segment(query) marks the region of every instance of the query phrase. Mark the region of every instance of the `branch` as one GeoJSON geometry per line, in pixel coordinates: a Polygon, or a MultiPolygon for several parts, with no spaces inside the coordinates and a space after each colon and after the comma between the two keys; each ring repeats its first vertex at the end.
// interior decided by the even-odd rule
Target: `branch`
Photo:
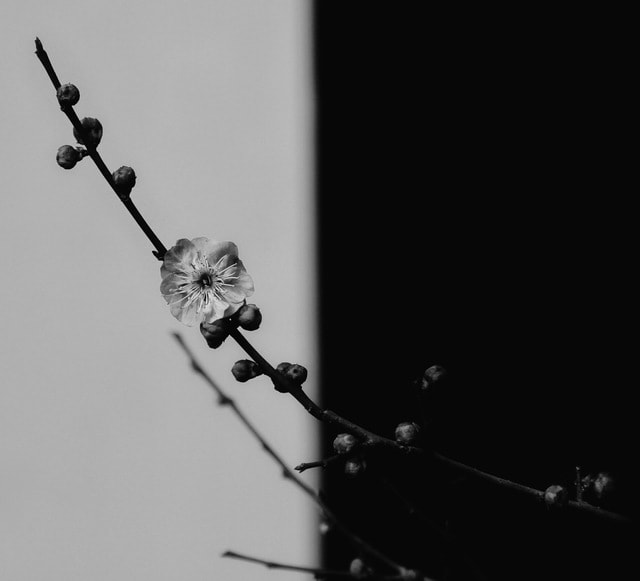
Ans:
{"type": "MultiPolygon", "coordinates": [[[[469,466],[465,464],[449,458],[434,451],[431,458],[457,471],[462,472],[466,475],[480,479],[539,501],[543,501],[545,492],[540,490],[505,479],[469,466]]],[[[626,516],[599,508],[584,501],[577,501],[570,500],[567,504],[567,508],[573,511],[592,515],[614,523],[628,525],[632,524],[631,519],[626,516]]]]}
{"type": "MultiPolygon", "coordinates": [[[[342,417],[330,410],[324,410],[306,395],[300,386],[292,385],[274,368],[264,358],[235,327],[230,334],[245,351],[260,367],[264,374],[270,377],[279,391],[290,393],[313,417],[331,425],[336,425],[361,439],[361,448],[376,447],[405,455],[418,456],[435,460],[467,475],[487,481],[515,492],[541,500],[544,496],[544,492],[482,471],[435,452],[429,452],[416,447],[403,445],[393,440],[378,435],[342,417]]],[[[568,501],[568,509],[593,515],[606,520],[623,524],[631,524],[628,517],[602,509],[583,501],[568,501]]],[[[296,469],[302,471],[312,467],[326,467],[327,461],[318,461],[299,465],[296,469]]]]}
{"type": "Polygon", "coordinates": [[[290,480],[309,496],[323,512],[327,521],[361,550],[398,573],[406,569],[373,547],[344,525],[326,504],[320,495],[293,472],[279,455],[268,443],[251,422],[244,414],[234,400],[227,395],[209,375],[198,362],[192,352],[179,333],[175,332],[173,336],[189,358],[192,369],[205,380],[218,396],[220,405],[228,405],[240,420],[261,445],[262,449],[278,464],[284,477],[290,480]]]}
{"type": "Polygon", "coordinates": [[[422,449],[400,444],[394,440],[380,436],[342,417],[330,410],[323,409],[318,405],[304,392],[300,386],[289,381],[270,364],[244,336],[237,327],[230,330],[230,334],[245,351],[258,365],[263,373],[271,379],[278,391],[292,395],[313,417],[330,425],[336,425],[358,437],[362,447],[375,447],[382,448],[405,455],[422,455],[422,449]]]}
{"type": "MultiPolygon", "coordinates": [[[[425,453],[421,448],[403,445],[393,440],[377,435],[329,410],[324,410],[306,395],[300,386],[292,383],[274,368],[268,362],[235,327],[230,334],[236,341],[259,366],[264,374],[270,377],[278,391],[289,393],[315,418],[331,425],[335,425],[353,434],[361,440],[361,446],[383,448],[399,454],[430,458],[466,474],[492,483],[539,500],[543,498],[544,492],[481,471],[434,452],[425,453]]],[[[85,143],[88,153],[103,176],[156,249],[154,255],[161,261],[167,250],[149,226],[128,196],[120,196],[114,182],[112,174],[89,139],[85,139],[86,135],[83,127],[72,106],[66,105],[61,108],[85,143]]],[[[568,509],[593,515],[614,522],[630,524],[631,520],[627,517],[607,511],[578,499],[567,503],[568,509]]],[[[282,467],[285,475],[296,483],[319,503],[329,518],[330,513],[318,495],[303,482],[298,480],[295,475],[268,446],[264,448],[282,467]]],[[[35,38],[36,54],[43,66],[56,90],[61,86],[57,75],[40,39],[35,38]]],[[[266,444],[248,421],[231,401],[233,408],[244,423],[264,445],[266,444]]],[[[192,367],[204,376],[213,388],[213,383],[192,357],[192,367]]],[[[399,566],[388,561],[391,566],[398,568],[399,566]]],[[[357,538],[351,533],[352,539],[357,538]]],[[[184,343],[179,339],[185,349],[184,343]]]]}
{"type": "MultiPolygon", "coordinates": [[[[165,247],[142,216],[129,196],[120,196],[111,172],[90,140],[86,138],[86,134],[81,122],[71,105],[66,105],[61,108],[83,140],[88,153],[100,172],[134,219],[138,225],[156,249],[154,254],[160,261],[166,252],[165,247]]],[[[56,91],[61,86],[60,82],[47,53],[44,49],[42,43],[38,37],[35,41],[36,49],[35,53],[45,69],[56,91]]]]}
{"type": "Polygon", "coordinates": [[[305,572],[313,574],[315,578],[352,578],[351,574],[347,571],[342,571],[322,569],[309,567],[290,565],[261,559],[241,554],[231,551],[226,551],[222,556],[259,564],[263,565],[270,569],[277,569],[295,571],[305,572]]]}
{"type": "MultiPolygon", "coordinates": [[[[232,551],[226,551],[221,557],[228,557],[263,565],[270,569],[276,569],[306,572],[313,574],[316,579],[327,578],[357,578],[351,572],[290,565],[271,561],[249,556],[232,551]]],[[[390,575],[382,575],[373,574],[366,577],[367,581],[432,581],[413,570],[403,569],[398,574],[390,575]]]]}
{"type": "Polygon", "coordinates": [[[319,467],[323,469],[332,464],[345,459],[349,456],[346,454],[336,454],[329,457],[325,458],[321,460],[314,461],[301,463],[294,468],[297,471],[301,473],[311,468],[319,467]]]}
{"type": "MultiPolygon", "coordinates": [[[[397,453],[431,459],[446,465],[450,468],[492,483],[518,493],[540,500],[544,498],[544,492],[482,471],[435,452],[423,450],[416,447],[403,445],[393,440],[378,435],[342,417],[330,410],[324,410],[309,398],[303,391],[300,386],[291,385],[277,370],[276,371],[235,327],[230,334],[238,343],[261,368],[264,374],[270,377],[279,391],[290,393],[313,417],[330,425],[334,424],[358,437],[361,441],[361,448],[374,447],[383,448],[397,453]]],[[[589,514],[613,522],[624,524],[630,524],[631,520],[625,516],[605,510],[580,500],[568,502],[568,509],[589,514]]],[[[304,469],[317,466],[326,466],[321,461],[301,465],[297,469],[304,469]]]]}
{"type": "MultiPolygon", "coordinates": [[[[230,405],[236,414],[250,431],[260,442],[265,450],[283,469],[283,474],[294,482],[316,502],[323,510],[327,519],[332,522],[336,529],[340,530],[364,551],[397,571],[403,571],[402,567],[369,545],[339,522],[317,493],[296,477],[237,407],[233,401],[225,395],[207,375],[189,352],[181,338],[176,334],[177,339],[190,356],[193,369],[204,377],[221,398],[221,403],[230,405]]],[[[231,334],[236,340],[254,359],[260,366],[265,374],[272,378],[275,385],[290,393],[316,417],[334,423],[338,423],[355,431],[370,442],[388,446],[390,442],[395,448],[395,442],[382,439],[373,435],[330,412],[322,410],[304,394],[301,388],[290,383],[267,362],[248,342],[238,331],[234,330],[231,334]]],[[[129,196],[121,196],[117,188],[112,175],[86,133],[79,118],[71,105],[65,105],[60,108],[69,119],[86,146],[88,154],[92,159],[100,172],[157,250],[153,253],[158,260],[163,260],[166,249],[139,212],[129,196]]],[[[53,66],[39,38],[35,38],[36,55],[45,69],[56,91],[61,85],[53,66]]]]}
{"type": "MultiPolygon", "coordinates": [[[[421,450],[408,446],[402,446],[392,440],[376,435],[328,410],[323,410],[304,393],[300,386],[289,381],[271,365],[248,341],[236,327],[229,333],[259,366],[264,374],[270,377],[278,390],[289,393],[304,406],[307,411],[317,419],[328,423],[337,425],[359,437],[364,445],[382,447],[407,454],[418,454],[421,450]]],[[[90,139],[85,139],[86,135],[81,122],[71,105],[66,105],[61,108],[67,116],[85,143],[88,153],[102,175],[146,235],[156,248],[154,255],[161,261],[167,249],[158,238],[137,209],[129,196],[120,196],[112,175],[90,139]]],[[[60,82],[51,62],[39,38],[35,38],[36,54],[43,66],[56,90],[61,86],[60,82]]]]}

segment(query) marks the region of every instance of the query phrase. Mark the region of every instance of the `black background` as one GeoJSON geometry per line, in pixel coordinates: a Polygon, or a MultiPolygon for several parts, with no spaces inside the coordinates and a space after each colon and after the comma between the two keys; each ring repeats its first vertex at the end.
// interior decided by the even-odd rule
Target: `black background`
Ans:
{"type": "MultiPolygon", "coordinates": [[[[620,486],[610,508],[630,513],[635,426],[635,269],[632,134],[629,87],[635,73],[630,64],[624,15],[533,10],[499,11],[431,8],[419,2],[329,2],[315,2],[320,300],[323,405],[389,438],[400,421],[420,419],[412,382],[431,364],[444,365],[449,373],[446,395],[438,405],[433,437],[439,451],[482,469],[542,490],[555,483],[571,486],[576,464],[586,471],[612,470],[620,486]]],[[[338,467],[325,470],[323,486],[330,504],[362,535],[408,566],[418,566],[438,579],[472,579],[458,555],[451,559],[443,541],[417,521],[400,518],[401,504],[388,495],[379,478],[389,479],[441,524],[448,520],[460,543],[487,579],[561,579],[617,578],[629,562],[628,537],[592,518],[568,518],[492,486],[452,479],[426,468],[371,461],[365,477],[347,480],[338,467]]],[[[357,554],[334,533],[327,534],[324,547],[327,566],[345,568],[357,554]]],[[[324,431],[326,454],[336,432],[324,431]]]]}

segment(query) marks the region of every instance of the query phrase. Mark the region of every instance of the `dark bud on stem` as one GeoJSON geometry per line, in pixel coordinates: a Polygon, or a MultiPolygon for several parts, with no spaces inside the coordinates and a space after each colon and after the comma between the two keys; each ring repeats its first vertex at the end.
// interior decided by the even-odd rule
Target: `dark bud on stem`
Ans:
{"type": "Polygon", "coordinates": [[[559,485],[551,485],[545,490],[544,495],[544,502],[550,507],[562,507],[566,505],[568,501],[568,491],[563,487],[559,485]]]}
{"type": "Polygon", "coordinates": [[[599,472],[595,478],[592,485],[595,496],[600,501],[611,495],[615,488],[615,482],[611,474],[604,472],[599,472]]]}
{"type": "Polygon", "coordinates": [[[119,197],[124,198],[128,197],[136,182],[136,175],[133,169],[127,166],[121,166],[120,168],[113,172],[112,177],[119,197]]]}
{"type": "Polygon", "coordinates": [[[307,372],[306,368],[297,364],[293,364],[288,367],[284,373],[285,377],[287,378],[295,384],[299,386],[302,385],[307,378],[307,372]]]}
{"type": "Polygon", "coordinates": [[[245,304],[238,310],[237,319],[239,324],[243,329],[251,331],[258,329],[262,320],[261,312],[255,304],[245,304]]]}
{"type": "Polygon", "coordinates": [[[328,522],[324,521],[321,521],[319,525],[319,531],[321,535],[325,535],[330,532],[331,528],[331,526],[328,522]]]}
{"type": "Polygon", "coordinates": [[[351,561],[349,568],[349,572],[352,577],[356,579],[365,579],[373,575],[373,570],[365,564],[363,560],[359,558],[356,558],[351,561]]]}
{"type": "Polygon", "coordinates": [[[350,459],[345,462],[344,471],[346,475],[351,477],[355,477],[361,474],[366,468],[366,464],[365,460],[361,459],[350,459]]]}
{"type": "Polygon", "coordinates": [[[78,103],[80,96],[78,88],[74,85],[70,83],[61,85],[57,90],[56,95],[61,108],[69,107],[73,106],[78,103]]]}
{"type": "Polygon", "coordinates": [[[358,441],[352,434],[346,433],[342,433],[337,435],[333,442],[333,447],[335,451],[339,454],[345,454],[349,452],[357,445],[358,441]]]}
{"type": "Polygon", "coordinates": [[[417,440],[420,430],[419,426],[413,422],[403,422],[398,425],[395,430],[395,438],[398,443],[404,445],[411,445],[417,440]]]}
{"type": "Polygon", "coordinates": [[[288,369],[292,364],[288,362],[282,362],[277,366],[276,370],[280,373],[284,375],[288,369]]]}
{"type": "Polygon", "coordinates": [[[233,366],[231,371],[237,381],[241,382],[245,382],[262,374],[258,365],[254,361],[248,360],[238,360],[233,366]]]}
{"type": "Polygon", "coordinates": [[[230,325],[228,319],[219,319],[211,323],[202,323],[200,326],[200,331],[207,342],[208,346],[214,349],[220,346],[228,336],[230,331],[230,325]]]}
{"type": "Polygon", "coordinates": [[[65,169],[71,169],[84,157],[83,153],[74,147],[70,145],[64,145],[59,148],[57,152],[56,159],[58,165],[65,169]]]}
{"type": "Polygon", "coordinates": [[[438,365],[433,365],[424,372],[421,384],[421,388],[424,390],[427,390],[436,385],[443,382],[447,376],[447,372],[442,366],[438,365]]]}
{"type": "Polygon", "coordinates": [[[73,134],[78,143],[90,146],[97,147],[101,140],[103,133],[103,129],[101,124],[96,118],[85,117],[81,121],[83,132],[88,143],[85,142],[80,134],[74,126],[73,134]]]}

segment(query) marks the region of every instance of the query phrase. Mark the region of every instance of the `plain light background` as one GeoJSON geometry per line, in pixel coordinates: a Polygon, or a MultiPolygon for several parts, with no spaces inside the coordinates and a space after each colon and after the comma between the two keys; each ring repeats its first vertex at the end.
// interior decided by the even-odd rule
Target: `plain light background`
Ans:
{"type": "MultiPolygon", "coordinates": [[[[207,236],[236,242],[257,290],[252,298],[265,316],[261,330],[246,335],[274,365],[283,360],[305,364],[311,372],[306,391],[317,397],[313,249],[311,47],[310,3],[304,0],[84,1],[5,0],[0,6],[0,67],[4,99],[0,110],[2,181],[0,208],[2,334],[0,360],[0,579],[9,581],[240,580],[308,579],[310,575],[278,571],[219,557],[227,549],[277,561],[305,565],[317,564],[318,512],[308,499],[286,479],[229,410],[216,406],[210,389],[191,370],[170,332],[179,331],[205,367],[231,395],[291,466],[316,458],[315,422],[293,399],[276,393],[265,378],[238,385],[229,373],[233,362],[247,355],[231,340],[218,350],[208,350],[197,328],[188,328],[173,319],[159,292],[159,266],[150,244],[88,158],[72,170],[62,170],[54,160],[59,145],[74,144],[71,124],[58,108],[52,84],[34,53],[34,37],[40,37],[62,82],[74,82],[81,92],[77,115],[99,118],[105,129],[100,151],[110,170],[130,164],[139,176],[132,197],[167,248],[183,237],[207,236]]],[[[311,470],[302,477],[316,486],[311,470]]]]}

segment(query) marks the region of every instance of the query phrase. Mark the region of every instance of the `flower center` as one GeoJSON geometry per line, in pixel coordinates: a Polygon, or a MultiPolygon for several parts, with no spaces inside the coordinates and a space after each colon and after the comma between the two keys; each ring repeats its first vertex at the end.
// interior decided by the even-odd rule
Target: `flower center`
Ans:
{"type": "Polygon", "coordinates": [[[202,286],[204,288],[210,287],[213,286],[213,281],[212,277],[210,273],[202,273],[200,277],[199,282],[202,286]]]}
{"type": "Polygon", "coordinates": [[[223,301],[228,287],[234,286],[234,280],[240,278],[235,275],[237,263],[221,268],[227,256],[225,255],[212,266],[206,257],[199,256],[193,261],[192,265],[195,270],[195,275],[181,284],[180,289],[185,294],[181,300],[185,300],[185,307],[195,303],[197,313],[208,307],[212,301],[223,301]]]}

